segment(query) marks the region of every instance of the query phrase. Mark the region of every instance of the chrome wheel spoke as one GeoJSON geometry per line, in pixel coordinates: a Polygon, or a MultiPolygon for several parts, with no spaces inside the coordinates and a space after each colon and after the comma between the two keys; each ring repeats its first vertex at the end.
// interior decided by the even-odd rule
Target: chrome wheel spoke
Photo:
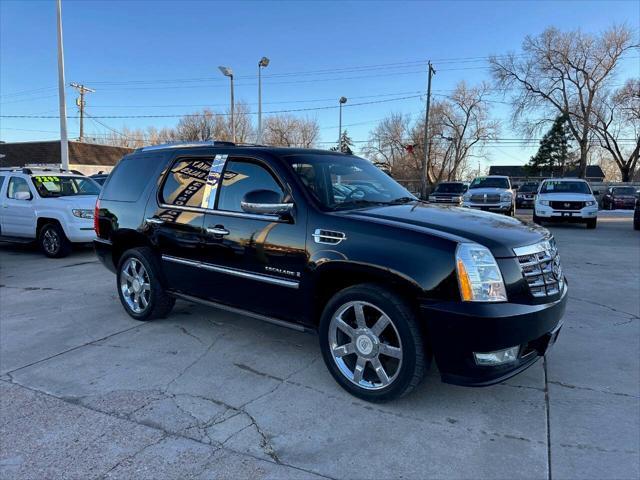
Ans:
{"type": "Polygon", "coordinates": [[[337,347],[334,348],[333,351],[334,356],[339,357],[343,357],[343,356],[351,354],[355,352],[355,346],[353,343],[350,343],[337,347]]]}
{"type": "Polygon", "coordinates": [[[366,328],[365,316],[364,315],[363,304],[361,303],[356,303],[354,306],[356,321],[358,328],[366,328]]]}
{"type": "Polygon", "coordinates": [[[400,348],[385,344],[380,344],[379,347],[379,354],[398,359],[402,359],[402,353],[400,348]]]}
{"type": "Polygon", "coordinates": [[[142,286],[143,291],[147,292],[150,291],[150,283],[143,283],[142,286]]]}
{"type": "Polygon", "coordinates": [[[144,294],[140,295],[139,297],[143,308],[146,308],[148,304],[148,301],[144,294]]]}
{"type": "Polygon", "coordinates": [[[353,378],[354,382],[359,383],[362,379],[367,360],[363,357],[358,356],[358,357],[355,368],[353,374],[353,378]]]}
{"type": "Polygon", "coordinates": [[[374,357],[371,361],[372,366],[374,369],[379,379],[383,386],[389,384],[390,380],[387,374],[378,357],[374,357]]]}
{"type": "Polygon", "coordinates": [[[133,276],[124,269],[123,268],[122,275],[126,280],[128,282],[134,281],[133,280],[133,276]]]}
{"type": "Polygon", "coordinates": [[[355,337],[355,333],[354,329],[350,326],[343,320],[339,318],[336,323],[338,328],[339,329],[353,339],[355,337]]]}
{"type": "Polygon", "coordinates": [[[371,329],[372,333],[377,336],[381,336],[380,335],[390,323],[390,319],[386,315],[382,315],[377,321],[371,329]]]}

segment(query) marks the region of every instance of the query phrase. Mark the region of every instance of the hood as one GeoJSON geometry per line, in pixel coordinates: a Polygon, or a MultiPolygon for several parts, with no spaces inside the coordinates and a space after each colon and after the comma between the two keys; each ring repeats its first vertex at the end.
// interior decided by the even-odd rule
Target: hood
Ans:
{"type": "Polygon", "coordinates": [[[594,196],[590,194],[576,193],[542,193],[537,195],[537,200],[558,201],[595,201],[594,196]]]}
{"type": "Polygon", "coordinates": [[[476,188],[470,189],[465,193],[472,195],[495,194],[499,194],[507,192],[510,192],[511,190],[503,188],[492,187],[490,188],[476,188]]]}
{"type": "Polygon", "coordinates": [[[74,196],[67,196],[46,198],[47,206],[55,206],[57,205],[70,208],[85,209],[89,209],[93,210],[95,207],[96,201],[98,197],[97,195],[78,195],[74,196]]]}
{"type": "Polygon", "coordinates": [[[393,222],[397,227],[398,223],[413,227],[421,227],[425,229],[425,233],[433,233],[433,230],[456,236],[458,241],[465,240],[472,241],[483,245],[490,249],[496,258],[514,257],[513,248],[537,243],[551,235],[547,230],[532,223],[526,223],[518,219],[498,214],[451,206],[442,206],[415,202],[410,204],[381,206],[344,212],[343,215],[383,223],[393,222]]]}

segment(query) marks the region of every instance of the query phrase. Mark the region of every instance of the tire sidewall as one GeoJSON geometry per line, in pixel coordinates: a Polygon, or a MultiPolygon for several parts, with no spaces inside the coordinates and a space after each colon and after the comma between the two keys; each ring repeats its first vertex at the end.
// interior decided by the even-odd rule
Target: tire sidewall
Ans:
{"type": "Polygon", "coordinates": [[[346,390],[353,395],[367,401],[374,402],[384,402],[401,396],[408,388],[414,375],[416,367],[416,354],[418,349],[422,349],[422,338],[414,338],[414,333],[408,323],[413,321],[407,308],[399,308],[389,297],[380,294],[384,289],[363,285],[348,288],[339,292],[326,304],[320,320],[319,332],[321,352],[326,365],[335,380],[346,390]],[[331,319],[341,306],[352,301],[363,301],[375,305],[391,318],[400,336],[402,344],[402,362],[399,375],[389,386],[379,390],[367,390],[355,385],[341,373],[333,358],[330,348],[328,335],[331,319]]]}
{"type": "Polygon", "coordinates": [[[116,286],[119,298],[126,312],[133,318],[137,320],[144,321],[151,320],[158,298],[159,293],[164,290],[159,276],[159,272],[156,264],[150,256],[150,250],[145,248],[135,248],[125,252],[122,256],[118,264],[116,279],[116,286]],[[147,307],[142,312],[138,313],[131,310],[125,300],[121,288],[121,282],[122,269],[126,262],[132,258],[138,260],[144,267],[149,277],[149,281],[151,290],[147,307]]]}

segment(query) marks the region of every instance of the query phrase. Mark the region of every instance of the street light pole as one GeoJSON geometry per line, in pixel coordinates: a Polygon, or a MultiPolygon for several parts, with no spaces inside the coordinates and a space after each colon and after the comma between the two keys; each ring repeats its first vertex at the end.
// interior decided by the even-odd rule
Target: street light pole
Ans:
{"type": "Polygon", "coordinates": [[[421,186],[421,194],[422,198],[425,198],[427,189],[427,168],[429,160],[430,152],[429,130],[430,97],[431,95],[431,85],[432,77],[436,72],[429,60],[428,65],[428,80],[426,106],[425,121],[424,146],[425,157],[422,165],[421,186]]]}
{"type": "Polygon", "coordinates": [[[231,122],[232,142],[236,141],[235,123],[234,112],[234,93],[233,72],[231,68],[222,66],[218,67],[225,77],[226,76],[230,78],[230,100],[231,104],[230,109],[231,122]]]}
{"type": "Polygon", "coordinates": [[[268,66],[270,60],[266,57],[262,57],[258,64],[258,128],[257,143],[260,144],[262,143],[262,103],[261,80],[261,69],[268,66]]]}
{"type": "Polygon", "coordinates": [[[339,127],[338,146],[341,151],[341,146],[342,126],[342,108],[343,104],[347,102],[347,98],[343,96],[339,98],[339,127]]]}
{"type": "Polygon", "coordinates": [[[69,170],[68,138],[67,135],[66,110],[65,87],[64,61],[63,42],[62,20],[61,5],[61,0],[57,0],[57,29],[58,51],[58,70],[59,92],[60,125],[61,147],[61,169],[69,170]]]}

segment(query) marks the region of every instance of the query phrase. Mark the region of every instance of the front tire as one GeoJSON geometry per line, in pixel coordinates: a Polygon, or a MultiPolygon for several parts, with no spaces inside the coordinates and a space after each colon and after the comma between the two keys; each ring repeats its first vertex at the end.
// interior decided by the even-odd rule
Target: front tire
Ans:
{"type": "Polygon", "coordinates": [[[382,287],[371,284],[361,284],[344,289],[332,297],[324,309],[319,325],[320,345],[325,364],[336,381],[352,395],[371,402],[385,402],[407,394],[419,384],[430,364],[430,358],[425,349],[423,338],[412,309],[400,296],[382,287]]]}
{"type": "Polygon", "coordinates": [[[71,243],[66,236],[61,226],[56,223],[46,223],[40,230],[38,238],[38,242],[41,249],[46,256],[50,258],[59,258],[66,257],[70,253],[72,248],[71,243]]]}
{"type": "Polygon", "coordinates": [[[162,280],[161,268],[157,258],[149,247],[141,247],[128,250],[121,257],[117,272],[117,288],[120,300],[127,313],[136,320],[147,321],[166,317],[171,311],[175,303],[175,298],[166,293],[162,280]]]}
{"type": "Polygon", "coordinates": [[[597,225],[597,218],[595,219],[590,219],[586,221],[586,225],[587,229],[595,229],[597,225]]]}
{"type": "Polygon", "coordinates": [[[542,221],[541,221],[540,217],[537,216],[534,210],[533,217],[533,222],[538,225],[542,225],[542,221]]]}

